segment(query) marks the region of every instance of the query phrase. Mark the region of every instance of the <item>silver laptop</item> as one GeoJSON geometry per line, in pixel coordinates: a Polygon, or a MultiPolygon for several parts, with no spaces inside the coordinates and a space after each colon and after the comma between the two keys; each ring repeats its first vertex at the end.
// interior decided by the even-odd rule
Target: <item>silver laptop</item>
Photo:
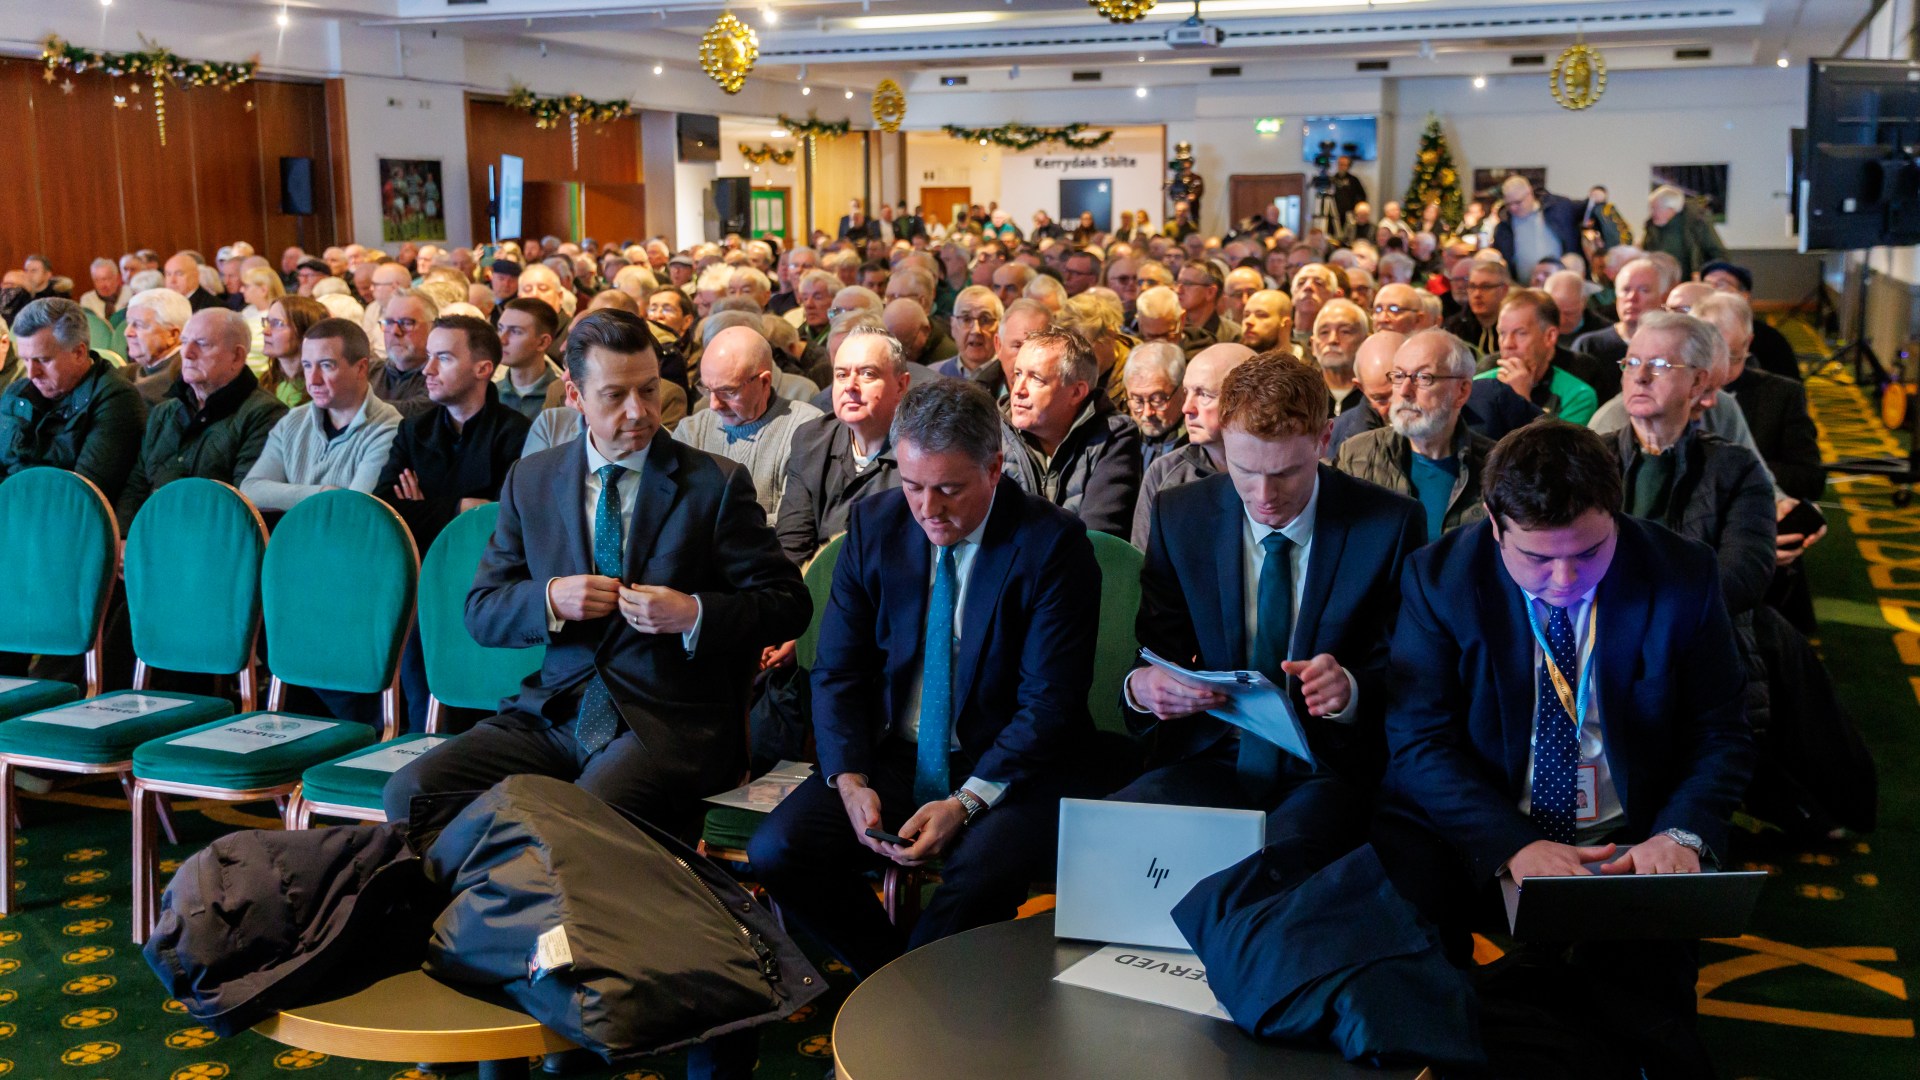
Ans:
{"type": "Polygon", "coordinates": [[[1264,845],[1265,814],[1261,812],[1063,798],[1061,803],[1057,881],[1056,935],[1060,937],[1139,946],[1189,950],[1169,912],[1197,882],[1258,852],[1264,845]]]}

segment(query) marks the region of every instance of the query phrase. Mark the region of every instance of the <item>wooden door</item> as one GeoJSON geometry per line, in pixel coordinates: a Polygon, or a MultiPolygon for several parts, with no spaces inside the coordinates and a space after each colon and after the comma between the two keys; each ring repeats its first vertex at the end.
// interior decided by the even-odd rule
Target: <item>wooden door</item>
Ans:
{"type": "Polygon", "coordinates": [[[638,242],[645,238],[644,185],[639,183],[588,183],[583,186],[583,232],[605,244],[629,241],[638,242]]]}
{"type": "MultiPolygon", "coordinates": [[[[1304,173],[1287,174],[1237,174],[1229,177],[1229,227],[1249,217],[1260,214],[1278,199],[1290,197],[1303,202],[1308,179],[1304,173]]],[[[1283,217],[1282,224],[1288,224],[1283,217]]]]}
{"type": "Polygon", "coordinates": [[[920,202],[927,223],[937,221],[943,225],[951,225],[953,207],[958,206],[965,207],[971,204],[971,189],[967,186],[955,187],[920,187],[920,202]]]}

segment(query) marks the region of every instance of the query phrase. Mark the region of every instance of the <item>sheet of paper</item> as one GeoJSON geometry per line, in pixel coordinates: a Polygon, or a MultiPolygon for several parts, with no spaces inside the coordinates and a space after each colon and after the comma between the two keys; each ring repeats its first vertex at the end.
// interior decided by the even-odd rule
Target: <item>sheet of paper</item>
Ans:
{"type": "Polygon", "coordinates": [[[6,693],[18,690],[34,684],[36,680],[25,678],[8,678],[0,678],[0,693],[6,693]]]}
{"type": "Polygon", "coordinates": [[[387,746],[375,752],[337,763],[342,767],[364,769],[388,773],[396,772],[434,747],[449,740],[452,736],[429,736],[421,739],[387,746]]]}
{"type": "Polygon", "coordinates": [[[801,783],[813,775],[814,767],[808,763],[783,760],[767,773],[736,789],[709,797],[705,801],[720,805],[769,814],[801,783]]]}
{"type": "Polygon", "coordinates": [[[125,694],[80,702],[17,718],[21,721],[44,723],[88,729],[97,729],[137,718],[184,707],[191,703],[179,699],[137,694],[125,694]]]}
{"type": "Polygon", "coordinates": [[[1285,691],[1259,671],[1192,671],[1161,657],[1144,647],[1139,654],[1150,663],[1167,671],[1187,684],[1218,691],[1228,696],[1228,705],[1209,714],[1265,739],[1310,765],[1314,760],[1303,728],[1285,691]]]}
{"type": "Polygon", "coordinates": [[[1228,1021],[1232,1018],[1216,999],[1207,983],[1205,970],[1193,952],[1108,945],[1056,975],[1055,981],[1228,1021]]]}
{"type": "Polygon", "coordinates": [[[168,740],[168,745],[214,750],[235,753],[250,753],[267,747],[284,745],[339,725],[337,721],[322,721],[275,714],[263,714],[210,729],[168,740]]]}

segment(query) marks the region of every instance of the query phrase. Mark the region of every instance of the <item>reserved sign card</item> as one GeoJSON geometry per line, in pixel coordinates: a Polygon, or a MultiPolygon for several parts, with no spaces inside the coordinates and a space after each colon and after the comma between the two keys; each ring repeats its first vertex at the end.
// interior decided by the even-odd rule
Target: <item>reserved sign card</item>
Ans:
{"type": "Polygon", "coordinates": [[[284,745],[339,725],[334,721],[321,721],[277,714],[263,714],[169,740],[170,745],[244,754],[275,746],[284,745]]]}
{"type": "Polygon", "coordinates": [[[1232,1018],[1218,1002],[1206,980],[1206,971],[1191,951],[1152,949],[1109,944],[1055,976],[1058,982],[1224,1020],[1232,1018]]]}
{"type": "Polygon", "coordinates": [[[177,699],[134,693],[89,700],[21,717],[17,720],[88,729],[97,729],[141,717],[184,707],[191,703],[177,699]]]}

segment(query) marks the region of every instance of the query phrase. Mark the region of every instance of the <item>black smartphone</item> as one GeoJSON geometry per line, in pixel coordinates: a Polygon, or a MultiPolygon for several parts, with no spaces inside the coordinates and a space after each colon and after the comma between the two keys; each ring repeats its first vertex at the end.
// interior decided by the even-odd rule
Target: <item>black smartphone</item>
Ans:
{"type": "Polygon", "coordinates": [[[871,838],[903,847],[911,847],[913,842],[894,833],[878,828],[866,828],[865,835],[871,838]]]}
{"type": "MultiPolygon", "coordinates": [[[[1801,501],[1783,518],[1777,524],[1777,535],[1794,535],[1809,536],[1817,532],[1827,524],[1827,520],[1814,503],[1807,501],[1801,501]]],[[[1799,547],[1801,544],[1793,544],[1788,547],[1799,547]]]]}

